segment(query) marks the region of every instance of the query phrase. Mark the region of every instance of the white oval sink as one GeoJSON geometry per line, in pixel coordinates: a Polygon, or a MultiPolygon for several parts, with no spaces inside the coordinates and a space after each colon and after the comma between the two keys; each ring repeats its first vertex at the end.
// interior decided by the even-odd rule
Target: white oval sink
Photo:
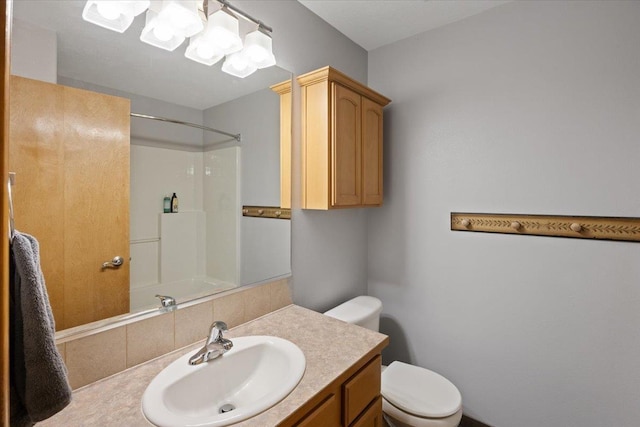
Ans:
{"type": "Polygon", "coordinates": [[[218,358],[195,366],[188,363],[191,353],[184,355],[168,366],[153,379],[145,391],[142,400],[142,411],[150,422],[161,427],[196,426],[224,426],[244,420],[260,413],[274,405],[287,396],[296,386],[302,377],[306,364],[305,357],[299,347],[287,340],[271,336],[248,336],[231,339],[234,347],[218,358]],[[220,413],[232,407],[235,408],[227,412],[220,413]]]}

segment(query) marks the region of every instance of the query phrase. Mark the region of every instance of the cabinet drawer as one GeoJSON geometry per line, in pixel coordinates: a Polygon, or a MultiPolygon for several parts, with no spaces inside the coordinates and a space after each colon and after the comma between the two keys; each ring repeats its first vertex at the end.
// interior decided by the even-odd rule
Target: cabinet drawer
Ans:
{"type": "Polygon", "coordinates": [[[351,427],[382,427],[382,399],[379,395],[374,401],[358,419],[353,423],[351,427]]]}
{"type": "Polygon", "coordinates": [[[343,388],[344,424],[349,425],[357,418],[360,413],[364,411],[371,402],[380,395],[381,383],[381,360],[380,356],[376,356],[364,367],[344,384],[343,388]]]}
{"type": "Polygon", "coordinates": [[[296,427],[336,427],[340,426],[340,416],[341,414],[340,401],[339,397],[334,394],[331,394],[318,406],[313,410],[300,422],[296,424],[296,427]]]}

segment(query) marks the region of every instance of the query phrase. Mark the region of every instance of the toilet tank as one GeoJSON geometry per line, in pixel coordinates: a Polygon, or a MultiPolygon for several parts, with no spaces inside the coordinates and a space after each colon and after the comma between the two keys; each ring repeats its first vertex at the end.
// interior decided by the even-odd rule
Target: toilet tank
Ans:
{"type": "Polygon", "coordinates": [[[382,309],[382,304],[379,299],[371,296],[358,296],[339,305],[323,314],[343,321],[361,326],[375,331],[379,331],[379,320],[382,309]]]}

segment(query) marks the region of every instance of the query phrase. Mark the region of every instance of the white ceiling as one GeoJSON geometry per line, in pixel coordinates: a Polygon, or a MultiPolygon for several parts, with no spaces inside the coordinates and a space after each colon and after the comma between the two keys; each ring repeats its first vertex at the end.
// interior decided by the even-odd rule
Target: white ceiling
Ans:
{"type": "MultiPolygon", "coordinates": [[[[244,79],[236,78],[220,71],[220,63],[207,67],[184,58],[185,43],[172,53],[139,42],[139,35],[144,24],[144,15],[138,16],[131,27],[122,35],[82,21],[81,14],[86,0],[14,0],[14,18],[57,32],[58,50],[58,74],[65,77],[194,108],[204,109],[253,92],[290,77],[290,74],[275,66],[261,70],[244,79]]],[[[306,7],[367,50],[373,49],[436,27],[462,19],[507,2],[503,0],[412,0],[298,0],[306,7]]],[[[242,19],[241,25],[247,25],[242,19]]]]}
{"type": "Polygon", "coordinates": [[[434,28],[448,24],[482,12],[512,0],[327,0],[297,0],[302,4],[363,48],[369,51],[434,28]]]}

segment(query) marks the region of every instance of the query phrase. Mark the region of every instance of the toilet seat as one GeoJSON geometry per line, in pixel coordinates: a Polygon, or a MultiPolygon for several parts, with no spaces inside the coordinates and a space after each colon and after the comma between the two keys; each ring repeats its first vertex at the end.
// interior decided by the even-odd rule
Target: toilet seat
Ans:
{"type": "Polygon", "coordinates": [[[400,362],[394,360],[382,373],[382,395],[391,405],[408,414],[420,418],[446,418],[461,411],[462,403],[460,392],[451,382],[442,376],[430,370],[400,362]]]}
{"type": "Polygon", "coordinates": [[[391,427],[458,427],[462,417],[462,409],[461,409],[452,415],[442,418],[425,418],[412,415],[396,407],[383,398],[382,401],[382,409],[388,423],[391,427]]]}

